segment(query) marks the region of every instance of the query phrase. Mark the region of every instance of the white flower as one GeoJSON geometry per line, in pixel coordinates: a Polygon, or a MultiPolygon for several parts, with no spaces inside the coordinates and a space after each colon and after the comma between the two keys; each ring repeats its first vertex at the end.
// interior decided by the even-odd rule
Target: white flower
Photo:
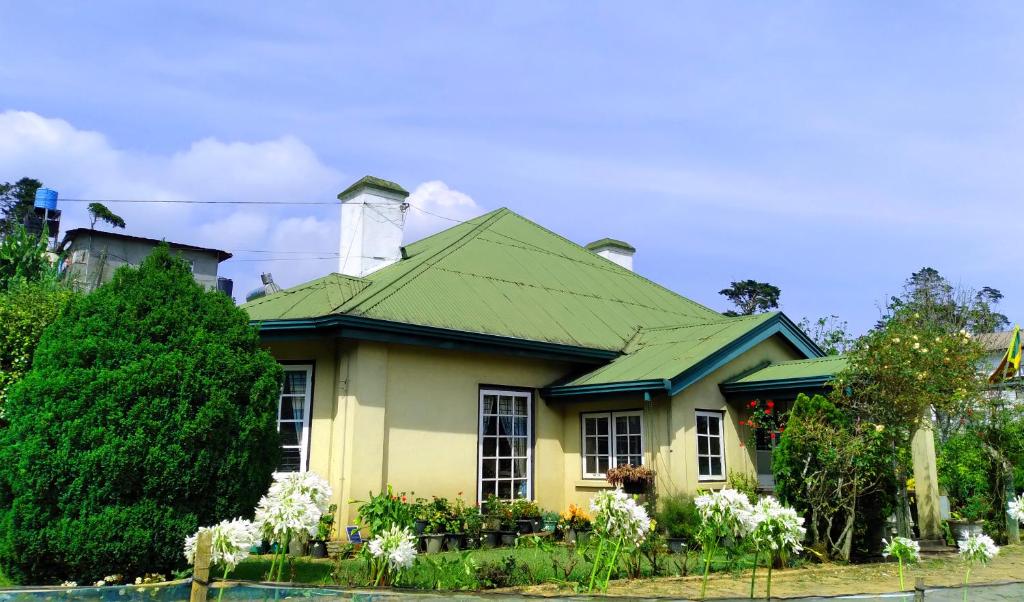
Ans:
{"type": "Polygon", "coordinates": [[[144,582],[143,581],[142,577],[136,577],[136,578],[134,582],[135,585],[140,585],[144,582]]]}
{"type": "Polygon", "coordinates": [[[61,584],[61,587],[76,587],[78,586],[77,582],[73,581],[66,581],[61,584]]]}
{"type": "Polygon", "coordinates": [[[98,581],[94,583],[94,587],[101,587],[106,585],[106,582],[103,580],[98,580],[98,581]]]}
{"type": "Polygon", "coordinates": [[[981,535],[971,535],[967,539],[958,541],[959,553],[963,559],[971,563],[978,562],[985,564],[993,558],[999,553],[999,548],[989,536],[983,534],[981,535]]]}
{"type": "Polygon", "coordinates": [[[590,502],[590,509],[593,515],[592,522],[595,530],[604,535],[614,538],[623,538],[634,545],[639,545],[645,539],[650,528],[650,519],[645,509],[637,503],[620,488],[602,491],[593,497],[590,502]]]}
{"type": "Polygon", "coordinates": [[[754,524],[750,515],[752,510],[751,504],[745,494],[732,489],[723,489],[719,491],[697,497],[694,502],[704,522],[720,526],[722,534],[729,533],[736,537],[742,537],[748,533],[754,524]]]}
{"type": "Polygon", "coordinates": [[[882,540],[884,545],[882,557],[894,556],[903,561],[909,563],[917,563],[920,559],[920,547],[918,542],[907,538],[899,537],[895,537],[890,541],[882,540]]]}
{"type": "Polygon", "coordinates": [[[1008,503],[1008,515],[1019,522],[1024,523],[1024,492],[1022,494],[1008,503]]]}
{"type": "Polygon", "coordinates": [[[281,492],[271,487],[271,491],[260,499],[255,512],[255,523],[263,537],[270,541],[281,543],[288,533],[305,533],[312,537],[316,535],[318,525],[322,513],[309,495],[294,491],[284,497],[280,497],[281,492]]]}
{"type": "Polygon", "coordinates": [[[740,519],[744,522],[748,534],[758,548],[770,550],[774,552],[781,551],[799,552],[803,549],[802,544],[806,531],[802,525],[805,519],[798,515],[794,509],[784,506],[772,497],[764,497],[753,506],[750,512],[745,513],[748,517],[740,519]]]}
{"type": "MultiPolygon", "coordinates": [[[[207,531],[211,532],[212,549],[211,554],[211,563],[219,564],[230,570],[249,555],[250,548],[258,542],[258,534],[255,526],[249,521],[238,518],[230,521],[226,520],[212,527],[202,527],[194,534],[186,538],[184,548],[184,554],[189,564],[194,564],[198,538],[200,533],[207,531]]],[[[141,578],[135,582],[141,583],[141,578]]]]}
{"type": "Polygon", "coordinates": [[[267,495],[271,497],[285,498],[300,494],[307,495],[317,507],[322,515],[327,513],[332,495],[332,489],[326,481],[314,472],[294,472],[290,473],[273,473],[274,482],[271,486],[267,495]]]}
{"type": "Polygon", "coordinates": [[[411,567],[417,554],[415,547],[415,537],[405,528],[393,524],[390,528],[373,539],[367,544],[372,556],[376,558],[385,558],[392,569],[403,569],[411,567]]]}

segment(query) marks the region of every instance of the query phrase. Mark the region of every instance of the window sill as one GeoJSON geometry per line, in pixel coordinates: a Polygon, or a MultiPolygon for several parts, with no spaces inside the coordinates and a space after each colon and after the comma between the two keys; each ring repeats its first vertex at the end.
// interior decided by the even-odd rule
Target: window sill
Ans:
{"type": "Polygon", "coordinates": [[[596,479],[584,479],[575,481],[575,487],[578,489],[610,489],[614,487],[611,484],[604,480],[596,479]]]}

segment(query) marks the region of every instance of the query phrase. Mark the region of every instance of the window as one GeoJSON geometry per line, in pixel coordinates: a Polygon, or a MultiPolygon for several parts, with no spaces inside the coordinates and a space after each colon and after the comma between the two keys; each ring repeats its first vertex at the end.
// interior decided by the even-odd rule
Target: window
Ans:
{"type": "Polygon", "coordinates": [[[483,502],[491,493],[504,500],[532,497],[532,396],[529,392],[483,389],[480,394],[479,455],[479,499],[483,502]]]}
{"type": "Polygon", "coordinates": [[[698,476],[698,480],[725,480],[725,469],[723,423],[724,414],[720,412],[696,411],[696,420],[698,476]]]}
{"type": "Polygon", "coordinates": [[[583,451],[582,458],[584,478],[604,478],[609,467],[627,464],[643,465],[643,437],[642,414],[639,410],[625,412],[591,413],[581,414],[583,451]]]}
{"type": "Polygon", "coordinates": [[[284,367],[285,374],[280,399],[278,417],[278,429],[281,439],[282,455],[278,470],[282,472],[297,472],[306,470],[308,466],[309,428],[311,403],[313,366],[309,365],[288,365],[284,367]]]}

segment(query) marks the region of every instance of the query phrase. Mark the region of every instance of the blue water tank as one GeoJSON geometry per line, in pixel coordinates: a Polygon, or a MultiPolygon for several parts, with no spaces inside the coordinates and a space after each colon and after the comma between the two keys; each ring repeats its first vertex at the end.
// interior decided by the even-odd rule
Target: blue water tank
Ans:
{"type": "Polygon", "coordinates": [[[47,188],[38,188],[35,194],[34,205],[35,207],[50,210],[54,210],[57,208],[58,192],[47,188]]]}

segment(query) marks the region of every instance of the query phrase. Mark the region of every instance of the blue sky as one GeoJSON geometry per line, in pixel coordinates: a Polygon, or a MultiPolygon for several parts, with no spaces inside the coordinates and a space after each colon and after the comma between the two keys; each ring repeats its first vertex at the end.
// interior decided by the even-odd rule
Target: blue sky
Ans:
{"type": "MultiPolygon", "coordinates": [[[[782,309],[795,319],[836,313],[859,332],[878,317],[878,305],[913,271],[928,264],[966,287],[994,286],[1007,294],[1002,309],[1014,320],[1024,320],[1024,274],[1019,266],[1024,114],[1024,7],[1018,3],[787,2],[783,3],[376,2],[372,3],[179,3],[10,3],[0,27],[0,182],[31,174],[70,198],[146,198],[329,201],[351,181],[370,172],[413,189],[416,204],[459,219],[504,205],[580,243],[610,235],[637,246],[636,270],[689,297],[722,310],[728,305],[716,292],[736,279],[763,279],[782,287],[782,309]]],[[[131,233],[227,248],[237,256],[222,267],[241,294],[257,285],[261,269],[287,287],[337,268],[335,259],[304,259],[337,252],[338,209],[328,206],[110,206],[126,218],[131,233]]],[[[412,239],[445,225],[413,211],[407,232],[412,239]]],[[[82,224],[84,207],[65,206],[67,225],[82,224]]]]}

